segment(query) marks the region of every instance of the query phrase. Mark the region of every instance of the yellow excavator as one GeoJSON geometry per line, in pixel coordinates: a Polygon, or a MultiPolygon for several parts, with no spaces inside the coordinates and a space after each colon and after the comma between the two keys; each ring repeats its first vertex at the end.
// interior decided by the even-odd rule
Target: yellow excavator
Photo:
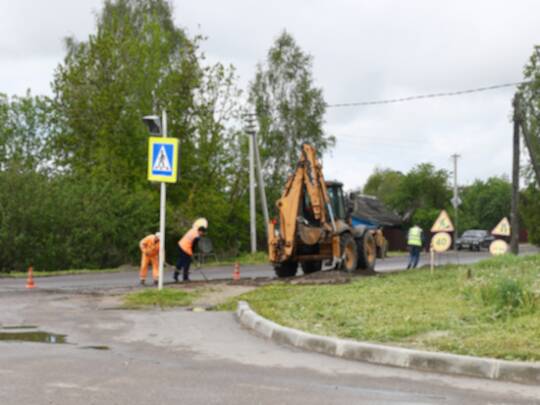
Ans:
{"type": "Polygon", "coordinates": [[[351,210],[344,196],[342,183],[333,181],[325,182],[321,164],[317,158],[315,148],[309,144],[303,144],[301,154],[295,170],[289,177],[281,197],[276,203],[279,218],[270,221],[268,229],[269,259],[273,266],[278,277],[291,277],[296,275],[300,263],[305,275],[318,271],[341,269],[348,272],[359,270],[374,271],[377,250],[372,232],[362,226],[353,227],[350,218],[351,210]]]}

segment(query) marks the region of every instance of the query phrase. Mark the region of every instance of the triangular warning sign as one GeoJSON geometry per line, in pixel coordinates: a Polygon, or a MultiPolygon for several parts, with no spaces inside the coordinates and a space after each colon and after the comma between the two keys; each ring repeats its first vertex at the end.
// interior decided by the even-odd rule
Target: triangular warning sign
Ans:
{"type": "Polygon", "coordinates": [[[155,171],[166,172],[170,172],[172,171],[172,167],[168,157],[167,156],[164,145],[161,145],[160,149],[156,158],[153,165],[153,170],[155,171]]]}
{"type": "Polygon", "coordinates": [[[511,232],[511,229],[510,224],[507,218],[508,217],[504,217],[499,223],[492,231],[492,235],[503,236],[510,236],[511,232]]]}
{"type": "Polygon", "coordinates": [[[431,232],[453,232],[454,228],[452,223],[448,214],[445,210],[442,210],[437,219],[433,225],[431,229],[431,232]]]}

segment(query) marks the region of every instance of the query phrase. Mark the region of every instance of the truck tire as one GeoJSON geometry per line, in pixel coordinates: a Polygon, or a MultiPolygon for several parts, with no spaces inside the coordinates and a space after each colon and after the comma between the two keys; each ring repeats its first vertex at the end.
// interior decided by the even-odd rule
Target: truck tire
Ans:
{"type": "Polygon", "coordinates": [[[292,277],[296,275],[298,266],[298,262],[288,261],[287,262],[283,262],[278,264],[274,266],[275,273],[279,278],[292,277]]]}
{"type": "Polygon", "coordinates": [[[386,240],[382,246],[377,246],[377,253],[376,257],[380,259],[383,259],[387,257],[388,242],[387,244],[386,240]]]}
{"type": "Polygon", "coordinates": [[[366,271],[372,273],[374,272],[377,250],[374,239],[370,232],[365,232],[364,235],[356,240],[357,247],[358,253],[358,268],[366,271]]]}
{"type": "Polygon", "coordinates": [[[341,237],[340,241],[342,254],[343,259],[341,268],[347,272],[351,273],[357,269],[358,261],[358,256],[357,246],[354,239],[352,235],[348,233],[344,233],[341,237]]]}
{"type": "Polygon", "coordinates": [[[301,263],[302,269],[304,274],[309,274],[320,271],[322,267],[322,262],[320,261],[307,261],[301,263]]]}

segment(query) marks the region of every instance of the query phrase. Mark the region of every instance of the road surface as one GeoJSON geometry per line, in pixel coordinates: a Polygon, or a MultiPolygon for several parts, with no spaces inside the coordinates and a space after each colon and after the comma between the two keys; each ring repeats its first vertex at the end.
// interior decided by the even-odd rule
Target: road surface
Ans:
{"type": "Polygon", "coordinates": [[[128,405],[169,404],[408,404],[540,404],[540,387],[420,372],[349,361],[283,347],[243,330],[235,320],[232,312],[189,312],[183,309],[140,311],[117,310],[117,297],[106,294],[102,295],[47,292],[42,290],[0,293],[0,306],[5,309],[0,315],[0,333],[13,330],[10,326],[34,325],[45,331],[66,334],[68,344],[0,342],[0,405],[64,404],[77,405],[124,404],[128,405]],[[109,350],[94,350],[90,346],[96,347],[109,350]]]}
{"type": "MultiPolygon", "coordinates": [[[[111,288],[132,288],[138,286],[138,270],[133,266],[133,270],[110,273],[92,273],[77,275],[46,277],[39,277],[35,279],[38,288],[68,291],[91,290],[99,290],[111,288]]],[[[437,264],[459,263],[464,264],[473,263],[491,256],[486,251],[478,252],[461,251],[457,253],[453,252],[438,255],[437,264]]],[[[191,280],[204,280],[203,275],[212,280],[226,280],[231,279],[233,270],[232,266],[223,266],[219,267],[207,268],[201,270],[192,269],[191,280]]],[[[376,262],[376,271],[381,273],[405,270],[408,259],[407,255],[383,259],[376,262]]],[[[241,278],[275,277],[274,272],[270,265],[243,265],[241,269],[241,278]]],[[[0,278],[0,291],[17,291],[25,288],[26,279],[18,279],[0,278]]],[[[521,245],[521,254],[538,253],[538,249],[529,245],[521,245]]],[[[429,256],[423,253],[419,266],[429,265],[429,256]]],[[[172,283],[172,272],[168,270],[165,274],[165,283],[172,283]]]]}

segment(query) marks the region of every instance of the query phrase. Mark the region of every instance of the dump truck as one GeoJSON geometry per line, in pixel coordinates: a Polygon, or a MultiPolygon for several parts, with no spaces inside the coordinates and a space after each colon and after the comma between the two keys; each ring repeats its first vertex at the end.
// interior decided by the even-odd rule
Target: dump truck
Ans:
{"type": "Polygon", "coordinates": [[[363,225],[352,227],[350,206],[344,195],[342,183],[335,181],[325,181],[321,164],[317,157],[315,148],[309,144],[303,144],[299,160],[293,173],[289,176],[282,194],[276,204],[278,215],[276,219],[270,221],[268,228],[268,242],[269,258],[278,277],[291,277],[296,275],[300,264],[305,275],[322,270],[335,270],[339,269],[349,272],[358,270],[373,271],[377,252],[375,241],[372,233],[363,225]]]}

